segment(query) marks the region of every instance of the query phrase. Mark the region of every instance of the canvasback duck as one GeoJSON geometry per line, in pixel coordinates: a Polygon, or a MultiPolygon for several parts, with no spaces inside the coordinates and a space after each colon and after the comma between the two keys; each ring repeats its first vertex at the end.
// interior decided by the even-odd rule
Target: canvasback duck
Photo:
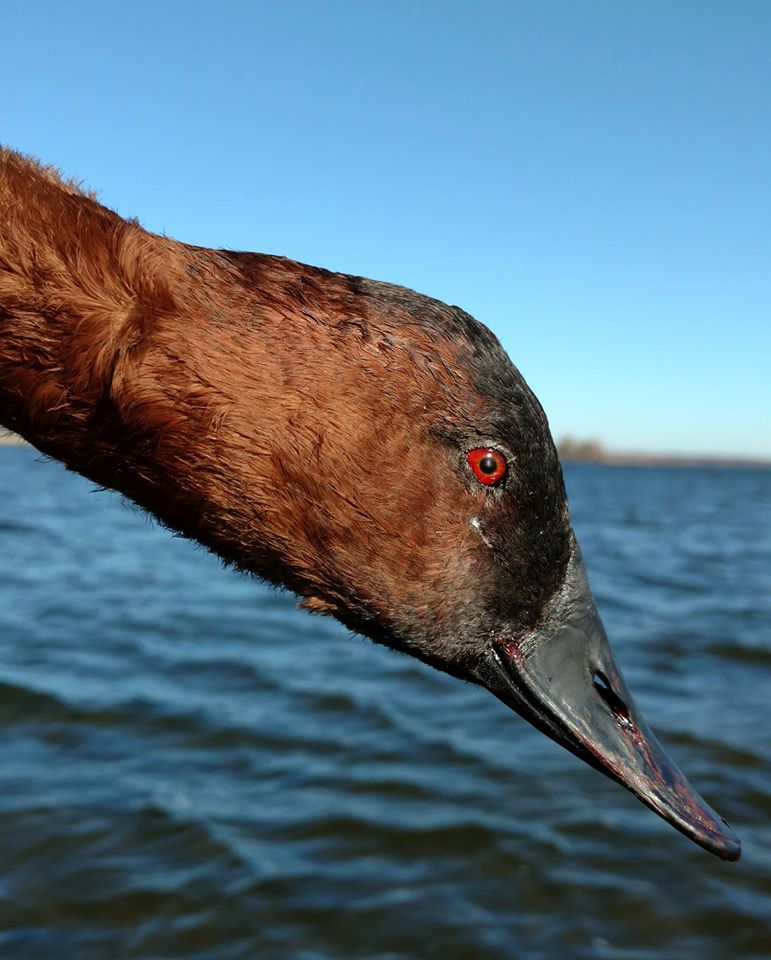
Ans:
{"type": "Polygon", "coordinates": [[[729,827],[694,791],[648,730],[616,665],[589,587],[570,521],[560,465],[542,408],[490,330],[461,310],[401,287],[331,272],[273,256],[192,247],[146,231],[136,222],[123,219],[47,167],[8,149],[0,152],[0,423],[99,485],[116,489],[181,534],[200,542],[231,564],[297,593],[308,610],[333,615],[350,629],[487,689],[565,748],[621,784],[692,840],[723,859],[738,859],[741,845],[729,827]]]}

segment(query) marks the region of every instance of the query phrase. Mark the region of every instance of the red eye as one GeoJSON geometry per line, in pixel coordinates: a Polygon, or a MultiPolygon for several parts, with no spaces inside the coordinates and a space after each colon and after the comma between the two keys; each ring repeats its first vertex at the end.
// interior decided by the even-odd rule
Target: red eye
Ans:
{"type": "Polygon", "coordinates": [[[467,460],[478,481],[487,486],[497,485],[504,477],[507,470],[507,460],[501,452],[491,448],[477,448],[468,453],[467,460]]]}

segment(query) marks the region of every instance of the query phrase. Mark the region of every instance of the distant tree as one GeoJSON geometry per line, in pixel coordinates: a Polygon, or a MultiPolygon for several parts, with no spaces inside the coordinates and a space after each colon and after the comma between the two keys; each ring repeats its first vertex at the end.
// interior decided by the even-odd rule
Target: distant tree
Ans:
{"type": "Polygon", "coordinates": [[[567,461],[605,461],[608,457],[607,451],[603,444],[597,439],[591,439],[580,441],[570,435],[566,435],[559,441],[557,448],[561,459],[567,461]]]}

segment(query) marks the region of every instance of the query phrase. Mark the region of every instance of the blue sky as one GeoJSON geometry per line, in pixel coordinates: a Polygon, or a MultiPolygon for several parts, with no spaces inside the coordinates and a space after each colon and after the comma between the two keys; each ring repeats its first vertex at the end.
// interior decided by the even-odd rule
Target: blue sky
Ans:
{"type": "Polygon", "coordinates": [[[771,454],[771,4],[764,0],[703,0],[475,2],[135,2],[131,4],[0,1],[4,39],[0,70],[0,141],[33,154],[82,179],[120,212],[187,242],[283,254],[324,267],[401,283],[465,308],[494,330],[542,401],[556,435],[598,436],[613,448],[771,454]]]}

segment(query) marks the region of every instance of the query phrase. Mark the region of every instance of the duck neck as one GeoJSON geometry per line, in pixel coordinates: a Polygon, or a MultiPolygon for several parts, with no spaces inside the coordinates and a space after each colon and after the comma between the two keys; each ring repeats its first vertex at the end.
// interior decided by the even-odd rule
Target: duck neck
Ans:
{"type": "Polygon", "coordinates": [[[146,232],[136,222],[126,221],[44,167],[13,152],[0,150],[0,425],[16,432],[42,451],[99,484],[119,490],[175,528],[197,537],[202,497],[189,477],[196,472],[178,469],[190,432],[204,430],[207,424],[192,417],[194,386],[178,342],[180,325],[201,308],[208,284],[190,283],[190,273],[207,269],[205,263],[196,267],[196,250],[146,232]]]}
{"type": "Polygon", "coordinates": [[[158,290],[160,283],[132,265],[151,258],[154,246],[164,242],[117,216],[71,185],[58,179],[53,172],[11,151],[0,151],[0,385],[0,423],[20,434],[43,451],[78,469],[93,456],[96,442],[100,458],[114,452],[121,438],[114,433],[118,418],[110,417],[113,436],[105,431],[105,414],[114,403],[112,388],[121,357],[138,344],[144,331],[143,305],[150,282],[158,290]]]}
{"type": "MultiPolygon", "coordinates": [[[[421,540],[430,487],[421,499],[401,491],[400,455],[404,445],[401,427],[389,428],[396,384],[413,375],[415,360],[396,321],[368,322],[371,305],[351,279],[279,258],[195,248],[147,233],[138,224],[124,220],[44,168],[13,153],[0,151],[0,423],[99,485],[118,490],[182,535],[199,541],[226,560],[306,597],[312,610],[336,613],[350,626],[375,636],[392,580],[411,584],[417,573],[403,536],[421,540]],[[360,459],[363,450],[380,457],[353,482],[343,467],[360,459]],[[396,477],[395,492],[382,516],[380,485],[382,476],[396,477]],[[400,504],[411,504],[411,527],[400,504]],[[382,533],[388,552],[369,533],[382,533]]],[[[417,358],[430,354],[434,339],[425,334],[417,358]]],[[[418,394],[414,410],[425,410],[418,394]]]]}
{"type": "Polygon", "coordinates": [[[13,152],[0,150],[0,425],[18,433],[44,453],[101,486],[117,490],[184,536],[198,540],[225,559],[308,596],[319,592],[299,534],[287,528],[287,514],[277,508],[278,497],[294,492],[271,438],[285,436],[295,407],[283,384],[279,343],[288,351],[305,350],[304,370],[321,351],[300,331],[291,332],[291,311],[265,307],[282,301],[287,266],[277,258],[253,256],[248,277],[237,257],[186,245],[148,233],[133,221],[126,221],[49,170],[13,152]]]}

